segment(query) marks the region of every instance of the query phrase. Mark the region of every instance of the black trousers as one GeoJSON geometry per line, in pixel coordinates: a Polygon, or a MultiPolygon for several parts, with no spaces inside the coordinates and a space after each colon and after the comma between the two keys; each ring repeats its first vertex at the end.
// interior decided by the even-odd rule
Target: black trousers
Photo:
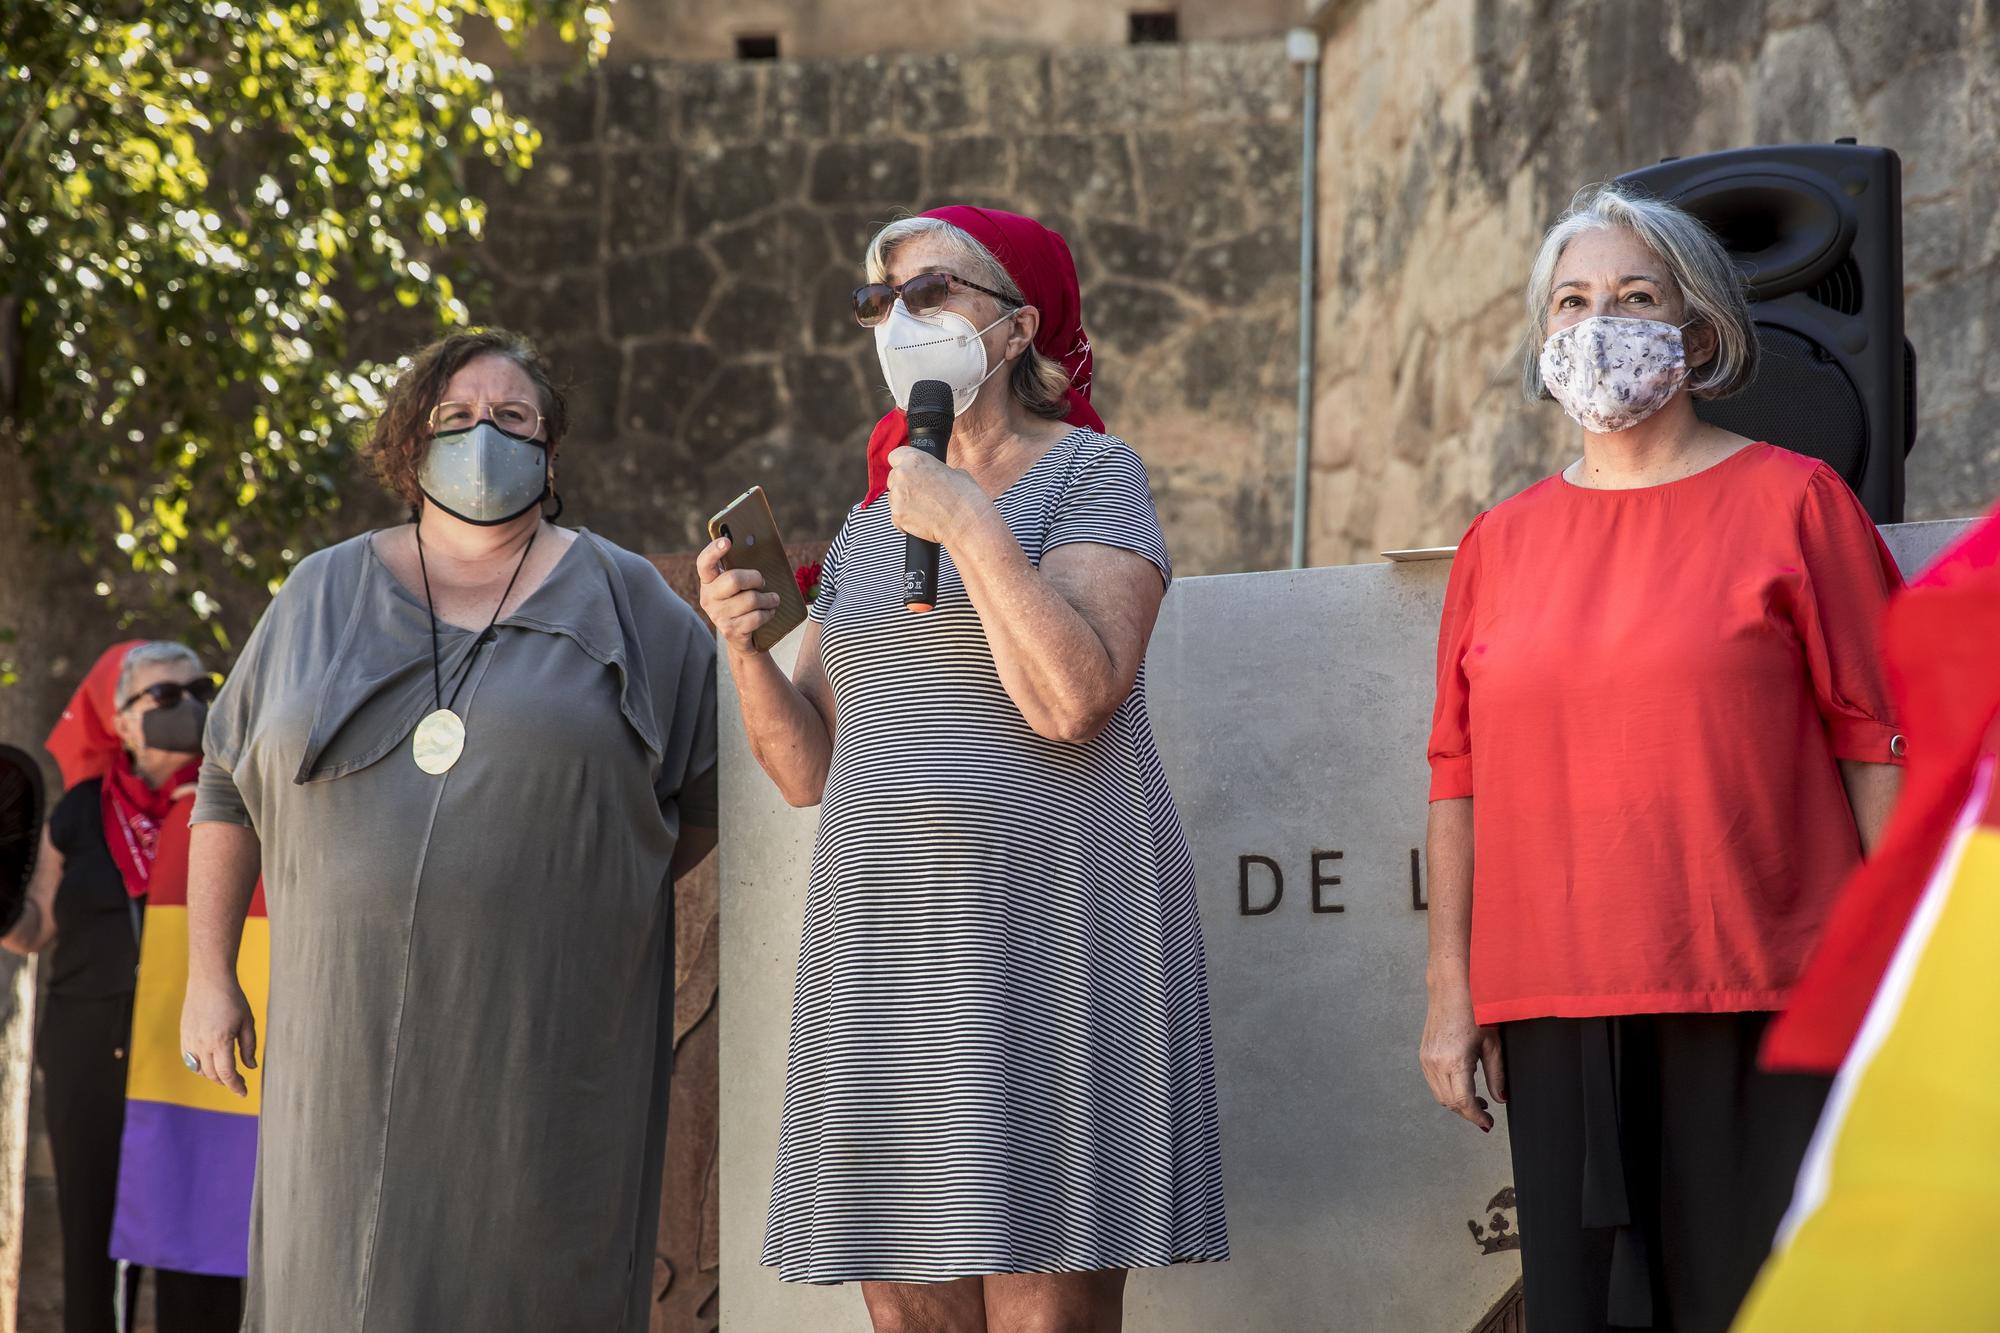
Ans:
{"type": "MultiPolygon", "coordinates": [[[[116,1262],[109,1256],[124,1115],[132,996],[101,999],[49,996],[37,1039],[37,1057],[42,1073],[62,1244],[64,1333],[120,1333],[116,1312],[120,1303],[116,1262]]],[[[241,1321],[242,1281],[236,1278],[154,1270],[156,1322],[159,1333],[234,1333],[241,1321]]],[[[131,1273],[123,1304],[130,1310],[138,1289],[137,1273],[131,1273]]]]}
{"type": "Polygon", "coordinates": [[[1522,1249],[1525,1312],[1530,1333],[1594,1333],[1615,1328],[1648,1328],[1685,1333],[1725,1333],[1765,1258],[1793,1192],[1796,1175],[1830,1085],[1830,1079],[1760,1072],[1755,1057],[1770,1014],[1741,1012],[1528,1020],[1500,1025],[1509,1097],[1507,1108],[1522,1249]]]}

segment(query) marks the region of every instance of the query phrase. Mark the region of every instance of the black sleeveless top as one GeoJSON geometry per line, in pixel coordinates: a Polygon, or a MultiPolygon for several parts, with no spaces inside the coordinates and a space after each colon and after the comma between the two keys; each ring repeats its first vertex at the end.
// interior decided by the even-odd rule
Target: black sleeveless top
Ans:
{"type": "Polygon", "coordinates": [[[50,975],[48,990],[50,997],[93,998],[130,997],[135,991],[139,957],[138,936],[143,899],[131,898],[105,841],[101,814],[101,780],[93,779],[72,787],[56,805],[49,818],[49,837],[64,862],[54,901],[54,915],[58,933],[47,961],[50,975]]]}

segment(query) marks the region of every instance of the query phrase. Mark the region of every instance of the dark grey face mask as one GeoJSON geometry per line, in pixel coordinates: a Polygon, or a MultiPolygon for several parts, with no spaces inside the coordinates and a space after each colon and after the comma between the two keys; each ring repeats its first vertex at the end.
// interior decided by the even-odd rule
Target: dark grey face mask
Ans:
{"type": "Polygon", "coordinates": [[[185,697],[171,708],[155,707],[142,714],[140,720],[143,742],[152,749],[179,753],[196,754],[202,752],[202,740],[208,709],[208,704],[191,697],[185,697]]]}
{"type": "Polygon", "coordinates": [[[434,435],[418,479],[426,497],[452,516],[476,525],[494,525],[514,519],[540,503],[547,490],[547,455],[544,443],[511,435],[484,419],[468,429],[434,435]]]}

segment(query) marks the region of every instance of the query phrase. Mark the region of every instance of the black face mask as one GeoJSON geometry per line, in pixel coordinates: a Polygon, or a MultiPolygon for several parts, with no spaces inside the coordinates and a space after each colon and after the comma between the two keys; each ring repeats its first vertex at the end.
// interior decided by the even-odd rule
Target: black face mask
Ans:
{"type": "Polygon", "coordinates": [[[144,743],[152,749],[180,753],[199,754],[202,749],[202,738],[208,711],[207,704],[191,697],[185,697],[173,707],[156,707],[145,712],[140,719],[144,743]]]}

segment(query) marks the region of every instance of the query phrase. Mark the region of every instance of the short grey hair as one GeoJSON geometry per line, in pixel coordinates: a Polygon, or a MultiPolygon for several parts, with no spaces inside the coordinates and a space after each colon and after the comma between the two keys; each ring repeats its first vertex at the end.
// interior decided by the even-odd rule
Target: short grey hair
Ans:
{"type": "Polygon", "coordinates": [[[204,669],[200,658],[192,649],[181,643],[173,641],[146,641],[135,646],[127,652],[122,662],[117,681],[115,703],[121,710],[130,699],[132,683],[140,668],[148,666],[187,663],[199,674],[204,669]]]}
{"type": "MultiPolygon", "coordinates": [[[[864,266],[869,282],[887,283],[888,261],[898,247],[921,236],[943,240],[963,278],[996,291],[1015,308],[1028,304],[1021,290],[996,257],[970,233],[944,219],[918,216],[893,221],[876,233],[866,251],[864,266]]],[[[1044,354],[1031,344],[1017,360],[1008,380],[1013,395],[1035,414],[1052,420],[1065,418],[1071,381],[1061,363],[1044,354]]]]}
{"type": "Polygon", "coordinates": [[[1757,374],[1758,344],[1751,322],[1743,276],[1713,232],[1695,217],[1673,204],[1610,184],[1586,186],[1544,236],[1526,291],[1527,328],[1522,349],[1522,392],[1529,401],[1551,397],[1540,375],[1539,355],[1545,339],[1556,266],[1571,240],[1589,231],[1620,228],[1631,232],[1667,267],[1669,279],[1682,297],[1689,324],[1709,329],[1716,342],[1709,362],[1690,374],[1686,388],[1697,398],[1723,398],[1748,386],[1757,374]]]}

